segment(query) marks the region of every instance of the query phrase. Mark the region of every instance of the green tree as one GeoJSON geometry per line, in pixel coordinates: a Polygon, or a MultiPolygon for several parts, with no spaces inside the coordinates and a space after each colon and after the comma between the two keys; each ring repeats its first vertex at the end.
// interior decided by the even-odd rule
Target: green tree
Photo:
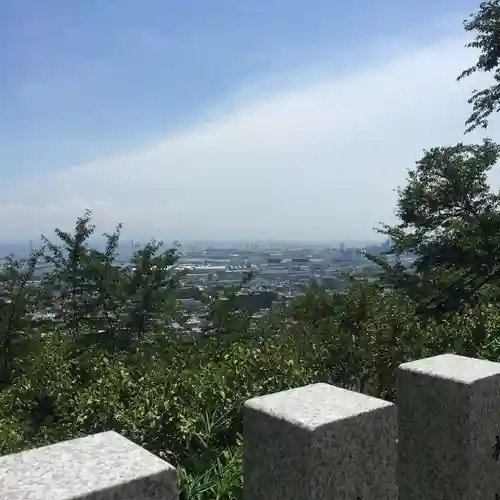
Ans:
{"type": "Polygon", "coordinates": [[[52,270],[45,279],[44,286],[58,303],[58,329],[74,341],[81,349],[96,344],[103,346],[109,351],[126,350],[136,343],[150,342],[167,333],[169,322],[176,315],[177,303],[174,293],[179,277],[174,265],[178,258],[178,247],[163,249],[163,243],[153,240],[141,247],[136,248],[128,264],[122,264],[117,261],[120,239],[121,223],[112,234],[104,233],[105,242],[103,251],[90,247],[90,239],[96,227],[91,223],[91,212],[87,211],[77,221],[72,234],[56,228],[55,232],[60,242],[55,243],[46,237],[42,237],[47,250],[45,257],[52,270]]]}
{"type": "Polygon", "coordinates": [[[488,173],[500,158],[500,146],[487,139],[483,143],[476,145],[459,144],[452,146],[434,148],[425,152],[423,157],[409,173],[407,185],[398,191],[397,214],[400,222],[392,226],[384,225],[380,232],[391,238],[392,248],[388,253],[396,257],[395,263],[371,254],[370,259],[382,265],[384,272],[381,278],[386,285],[403,291],[419,303],[422,311],[440,314],[469,307],[483,300],[494,301],[498,299],[498,286],[500,275],[500,196],[491,190],[487,177],[488,173]],[[412,265],[406,266],[400,262],[403,254],[414,258],[412,265]]]}
{"type": "Polygon", "coordinates": [[[96,228],[90,224],[91,212],[87,210],[83,216],[77,219],[73,234],[61,230],[57,228],[54,232],[62,243],[56,244],[42,234],[42,239],[47,249],[45,257],[46,263],[52,267],[52,271],[45,278],[45,286],[50,290],[61,305],[59,317],[63,324],[65,334],[74,337],[78,337],[85,322],[91,313],[95,312],[92,307],[92,290],[90,286],[90,274],[92,270],[90,260],[89,239],[96,228]]]}
{"type": "Polygon", "coordinates": [[[18,259],[13,256],[8,256],[0,271],[0,390],[11,384],[14,374],[14,369],[19,359],[23,357],[28,349],[34,336],[40,333],[36,327],[42,323],[35,317],[41,297],[40,289],[32,284],[36,277],[36,266],[41,256],[42,251],[33,251],[28,259],[18,259]]]}
{"type": "Polygon", "coordinates": [[[488,124],[488,118],[492,113],[500,111],[500,0],[488,0],[481,3],[478,11],[470,16],[464,23],[465,31],[476,33],[475,39],[466,45],[479,51],[479,56],[476,64],[465,70],[459,75],[458,80],[479,72],[492,74],[493,82],[489,87],[474,91],[468,102],[473,105],[473,110],[466,122],[467,133],[478,127],[486,128],[488,124]]]}
{"type": "Polygon", "coordinates": [[[154,341],[167,333],[168,328],[173,320],[178,318],[176,290],[182,273],[177,272],[174,266],[178,259],[178,246],[163,250],[164,243],[160,241],[153,240],[135,251],[128,266],[123,267],[121,272],[122,282],[120,306],[122,310],[122,324],[126,331],[128,340],[133,342],[154,341]]]}

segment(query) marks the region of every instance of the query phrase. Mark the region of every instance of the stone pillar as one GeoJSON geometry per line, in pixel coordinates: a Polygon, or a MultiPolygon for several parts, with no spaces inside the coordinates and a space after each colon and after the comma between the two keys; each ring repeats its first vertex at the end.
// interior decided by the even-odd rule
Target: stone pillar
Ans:
{"type": "Polygon", "coordinates": [[[500,500],[500,364],[456,355],[446,354],[400,365],[397,378],[397,402],[399,422],[399,500],[500,500]]]}
{"type": "Polygon", "coordinates": [[[244,407],[244,493],[247,500],[395,500],[397,496],[396,478],[397,472],[397,432],[396,409],[393,404],[374,398],[326,384],[320,383],[248,400],[244,407]]]}
{"type": "Polygon", "coordinates": [[[103,500],[178,500],[176,468],[118,434],[114,432],[106,432],[10,455],[0,457],[0,499],[5,500],[92,500],[96,499],[103,500]]]}

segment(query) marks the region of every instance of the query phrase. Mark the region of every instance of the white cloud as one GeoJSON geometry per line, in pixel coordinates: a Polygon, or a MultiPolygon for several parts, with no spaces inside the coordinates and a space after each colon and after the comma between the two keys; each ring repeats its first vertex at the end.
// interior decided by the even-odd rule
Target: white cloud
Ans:
{"type": "MultiPolygon", "coordinates": [[[[393,189],[405,181],[406,172],[421,155],[422,149],[463,140],[464,121],[470,111],[467,99],[475,82],[455,83],[456,75],[475,60],[475,54],[464,46],[464,37],[449,37],[432,44],[399,50],[396,56],[376,57],[372,63],[340,75],[332,70],[318,79],[284,90],[276,89],[248,102],[232,103],[231,109],[148,148],[22,181],[4,191],[1,205],[0,233],[23,236],[46,232],[55,226],[69,227],[85,207],[93,209],[96,223],[105,231],[119,221],[124,222],[126,232],[136,237],[183,238],[362,239],[374,236],[372,229],[379,221],[392,222],[396,196],[393,189]]],[[[493,138],[500,129],[492,127],[488,132],[493,138]]]]}

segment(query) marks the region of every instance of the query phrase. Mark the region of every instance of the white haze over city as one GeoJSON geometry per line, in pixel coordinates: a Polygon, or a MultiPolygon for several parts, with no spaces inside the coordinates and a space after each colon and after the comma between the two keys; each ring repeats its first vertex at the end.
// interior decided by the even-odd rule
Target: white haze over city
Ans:
{"type": "MultiPolygon", "coordinates": [[[[339,74],[333,69],[319,71],[313,79],[308,77],[309,68],[294,73],[288,86],[277,85],[264,91],[236,92],[225,112],[210,113],[189,128],[137,151],[128,151],[127,145],[113,157],[98,159],[91,163],[26,177],[2,189],[0,231],[17,239],[33,237],[57,226],[70,229],[86,207],[92,209],[99,230],[110,230],[119,220],[125,224],[125,234],[138,238],[190,239],[359,240],[377,238],[373,229],[380,221],[393,223],[396,198],[395,188],[404,182],[407,171],[421,155],[424,148],[478,139],[484,132],[463,137],[464,123],[471,109],[466,101],[472,89],[485,83],[484,77],[474,77],[457,84],[456,76],[475,61],[476,53],[463,47],[468,38],[458,32],[423,46],[409,46],[392,51],[397,43],[383,44],[384,55],[375,49],[372,59],[339,74]]],[[[492,124],[486,133],[495,139],[499,131],[499,120],[492,116],[492,124]]],[[[497,175],[491,181],[499,185],[497,175]]]]}

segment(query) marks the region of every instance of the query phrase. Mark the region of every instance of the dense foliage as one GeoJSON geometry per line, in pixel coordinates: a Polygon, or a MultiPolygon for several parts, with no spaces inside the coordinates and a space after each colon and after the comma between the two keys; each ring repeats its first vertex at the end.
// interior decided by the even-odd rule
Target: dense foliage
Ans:
{"type": "MultiPolygon", "coordinates": [[[[399,224],[380,228],[392,241],[389,256],[367,256],[379,264],[382,272],[374,282],[354,280],[345,294],[332,294],[313,287],[281,312],[272,313],[256,323],[236,309],[236,294],[229,290],[224,298],[202,297],[211,306],[212,332],[195,337],[179,336],[171,325],[183,322],[184,315],[177,302],[179,276],[175,269],[179,248],[164,249],[161,242],[152,241],[136,250],[129,266],[115,266],[121,226],[106,237],[105,250],[92,249],[91,238],[94,231],[89,212],[78,220],[72,233],[56,230],[57,241],[42,237],[43,246],[26,261],[8,260],[0,274],[0,455],[112,428],[177,466],[181,474],[183,499],[240,499],[242,490],[242,404],[252,397],[321,380],[388,399],[394,398],[394,372],[400,362],[448,351],[500,361],[500,315],[498,305],[500,286],[500,197],[490,186],[486,177],[499,159],[500,147],[490,140],[474,145],[462,143],[430,149],[409,173],[407,185],[399,191],[397,211],[399,224]],[[52,271],[34,286],[36,263],[50,262],[52,271]],[[50,307],[55,311],[49,322],[41,313],[50,307]]],[[[481,50],[478,63],[461,76],[477,71],[491,71],[499,83],[500,11],[498,0],[481,3],[479,12],[466,22],[466,31],[477,30],[477,38],[471,45],[481,50]]],[[[499,85],[474,93],[468,126],[485,126],[488,115],[500,109],[499,85]]]]}
{"type": "Polygon", "coordinates": [[[487,139],[482,144],[474,145],[460,144],[428,150],[410,173],[407,185],[399,191],[397,213],[400,222],[396,225],[382,227],[381,232],[391,238],[393,248],[389,252],[399,257],[408,253],[415,257],[411,265],[403,266],[398,259],[396,264],[389,266],[376,257],[371,257],[385,268],[383,281],[399,290],[403,290],[427,312],[439,316],[447,312],[456,312],[486,301],[496,302],[499,290],[497,285],[500,274],[500,196],[492,191],[487,179],[488,172],[497,162],[500,156],[500,146],[487,139]]]}

